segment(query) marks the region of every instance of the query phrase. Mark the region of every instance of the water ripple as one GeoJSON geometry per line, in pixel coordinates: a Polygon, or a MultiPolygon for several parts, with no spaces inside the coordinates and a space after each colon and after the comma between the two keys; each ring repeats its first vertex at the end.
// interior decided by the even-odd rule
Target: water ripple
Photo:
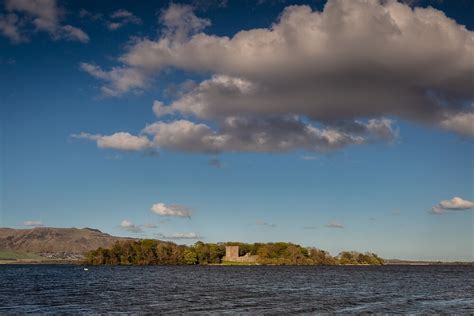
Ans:
{"type": "Polygon", "coordinates": [[[463,266],[422,266],[344,267],[298,267],[256,266],[252,267],[184,266],[163,266],[135,267],[111,266],[89,267],[89,271],[84,271],[82,267],[70,265],[1,265],[0,270],[0,314],[35,313],[66,313],[99,314],[111,312],[139,314],[157,313],[164,314],[256,314],[368,313],[456,313],[465,314],[474,313],[474,268],[463,266]]]}

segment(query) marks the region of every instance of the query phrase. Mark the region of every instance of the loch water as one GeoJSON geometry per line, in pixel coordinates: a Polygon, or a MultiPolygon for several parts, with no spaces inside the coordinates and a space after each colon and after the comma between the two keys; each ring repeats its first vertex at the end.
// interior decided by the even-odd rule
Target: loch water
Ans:
{"type": "Polygon", "coordinates": [[[99,314],[114,312],[136,314],[295,314],[344,313],[416,313],[431,314],[435,313],[474,314],[474,266],[337,266],[333,267],[311,266],[90,266],[87,271],[80,265],[0,265],[0,314],[44,313],[99,314]]]}

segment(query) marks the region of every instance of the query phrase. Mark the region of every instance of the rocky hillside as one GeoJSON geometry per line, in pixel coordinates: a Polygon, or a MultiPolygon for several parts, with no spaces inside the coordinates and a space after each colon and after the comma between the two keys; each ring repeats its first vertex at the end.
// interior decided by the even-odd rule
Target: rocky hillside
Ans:
{"type": "Polygon", "coordinates": [[[27,253],[46,254],[54,255],[55,254],[74,254],[81,255],[90,250],[100,247],[110,247],[115,241],[126,239],[124,238],[112,236],[95,229],[87,228],[80,229],[74,228],[59,228],[37,227],[30,229],[22,229],[0,228],[0,251],[15,251],[27,253]]]}

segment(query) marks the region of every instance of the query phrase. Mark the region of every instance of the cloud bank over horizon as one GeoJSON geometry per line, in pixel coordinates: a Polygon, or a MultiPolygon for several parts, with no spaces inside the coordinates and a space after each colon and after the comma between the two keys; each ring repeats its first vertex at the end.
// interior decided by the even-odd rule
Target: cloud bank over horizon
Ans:
{"type": "Polygon", "coordinates": [[[44,227],[44,225],[42,221],[32,220],[27,220],[22,223],[23,226],[32,227],[44,227]]]}

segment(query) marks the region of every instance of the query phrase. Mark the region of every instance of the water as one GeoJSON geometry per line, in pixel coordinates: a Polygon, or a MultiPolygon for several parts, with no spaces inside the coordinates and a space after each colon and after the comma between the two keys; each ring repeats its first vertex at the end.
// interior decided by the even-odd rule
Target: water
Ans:
{"type": "Polygon", "coordinates": [[[66,265],[0,265],[0,314],[35,313],[99,313],[112,312],[177,314],[181,313],[204,314],[208,313],[307,314],[331,312],[350,313],[383,312],[408,313],[474,313],[474,268],[463,266],[407,266],[359,267],[353,266],[337,267],[225,266],[167,266],[131,267],[107,266],[91,267],[85,272],[82,266],[66,265]]]}

